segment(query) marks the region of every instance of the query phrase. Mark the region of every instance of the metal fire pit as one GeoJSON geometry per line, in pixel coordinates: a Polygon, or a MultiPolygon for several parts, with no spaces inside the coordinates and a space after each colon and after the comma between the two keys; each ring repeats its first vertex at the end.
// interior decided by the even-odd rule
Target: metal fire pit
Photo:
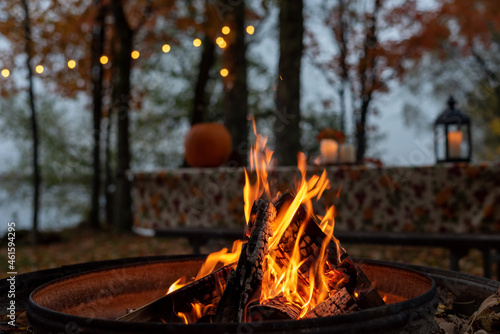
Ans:
{"type": "Polygon", "coordinates": [[[371,281],[375,283],[380,294],[387,297],[387,305],[377,307],[344,315],[302,320],[269,321],[235,324],[195,324],[189,325],[177,324],[120,322],[114,319],[124,314],[128,308],[137,308],[164,295],[170,285],[181,275],[195,275],[203,261],[203,257],[165,257],[155,261],[151,260],[69,276],[46,284],[33,291],[27,304],[27,315],[35,333],[124,333],[364,333],[431,333],[435,328],[434,315],[437,304],[437,291],[434,281],[426,275],[412,270],[385,263],[370,261],[357,262],[371,281]]]}

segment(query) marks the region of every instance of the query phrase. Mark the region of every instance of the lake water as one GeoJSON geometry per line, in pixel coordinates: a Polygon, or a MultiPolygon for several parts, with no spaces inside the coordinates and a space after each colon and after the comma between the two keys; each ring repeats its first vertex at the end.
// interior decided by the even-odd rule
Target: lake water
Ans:
{"type": "MultiPolygon", "coordinates": [[[[90,186],[81,184],[64,184],[62,183],[55,186],[43,188],[41,192],[41,204],[38,225],[40,231],[59,230],[77,225],[84,219],[88,209],[90,200],[89,194],[90,186]]],[[[0,184],[0,235],[4,235],[7,229],[7,224],[13,220],[16,224],[16,230],[27,229],[31,229],[33,217],[33,189],[28,181],[11,180],[1,179],[0,184]]]]}

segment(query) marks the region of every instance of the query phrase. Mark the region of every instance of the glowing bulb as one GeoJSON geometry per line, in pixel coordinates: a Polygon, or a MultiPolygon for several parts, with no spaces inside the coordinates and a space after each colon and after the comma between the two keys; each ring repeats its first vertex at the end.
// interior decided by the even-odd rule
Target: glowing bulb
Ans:
{"type": "Polygon", "coordinates": [[[165,54],[166,53],[170,52],[171,48],[169,44],[165,44],[162,46],[162,50],[165,54]]]}
{"type": "Polygon", "coordinates": [[[246,27],[246,31],[249,35],[253,35],[255,31],[255,30],[254,26],[250,25],[246,27]]]}
{"type": "Polygon", "coordinates": [[[7,69],[3,69],[1,72],[1,75],[5,78],[9,77],[10,73],[11,72],[7,69]]]}
{"type": "Polygon", "coordinates": [[[193,40],[193,44],[196,48],[197,47],[201,46],[202,42],[199,38],[197,38],[193,40]]]}
{"type": "Polygon", "coordinates": [[[224,68],[220,70],[220,74],[222,77],[226,77],[229,73],[229,71],[225,68],[224,68]]]}
{"type": "Polygon", "coordinates": [[[41,65],[37,65],[39,66],[36,66],[35,71],[39,74],[43,73],[44,69],[45,68],[41,65]]]}
{"type": "Polygon", "coordinates": [[[227,45],[226,41],[222,37],[218,37],[216,40],[216,44],[221,48],[225,48],[227,45]]]}
{"type": "Polygon", "coordinates": [[[222,29],[222,33],[225,35],[228,35],[230,32],[230,28],[228,26],[224,26],[222,29]]]}
{"type": "Polygon", "coordinates": [[[100,57],[100,60],[101,64],[105,65],[106,64],[107,64],[109,60],[107,56],[104,55],[100,57]]]}
{"type": "Polygon", "coordinates": [[[76,66],[76,61],[74,60],[69,60],[67,64],[67,65],[70,69],[74,69],[76,66]]]}
{"type": "Polygon", "coordinates": [[[136,50],[135,50],[131,53],[131,57],[134,59],[138,59],[140,55],[140,53],[136,50]]]}

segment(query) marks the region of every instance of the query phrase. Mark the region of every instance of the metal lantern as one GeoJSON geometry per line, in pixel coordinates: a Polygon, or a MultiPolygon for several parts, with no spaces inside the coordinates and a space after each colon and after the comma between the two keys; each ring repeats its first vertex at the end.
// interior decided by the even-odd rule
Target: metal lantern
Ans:
{"type": "Polygon", "coordinates": [[[471,140],[471,124],[470,119],[466,114],[455,108],[456,102],[454,98],[451,95],[447,102],[448,108],[446,109],[439,115],[434,124],[435,150],[436,159],[437,163],[448,162],[470,162],[472,145],[471,140]]]}

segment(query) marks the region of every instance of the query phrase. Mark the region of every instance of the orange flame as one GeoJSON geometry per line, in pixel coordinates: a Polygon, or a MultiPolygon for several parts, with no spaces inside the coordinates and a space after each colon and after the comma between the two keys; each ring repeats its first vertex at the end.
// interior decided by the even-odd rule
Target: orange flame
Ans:
{"type": "MultiPolygon", "coordinates": [[[[334,230],[335,210],[333,206],[328,209],[324,216],[320,218],[312,214],[313,205],[312,200],[319,200],[325,190],[331,186],[325,170],[320,176],[314,175],[307,179],[307,166],[305,154],[298,153],[298,167],[302,176],[295,183],[295,196],[292,202],[286,208],[284,203],[272,225],[273,234],[268,243],[268,254],[265,258],[263,264],[264,272],[260,300],[261,305],[275,298],[283,299],[300,313],[297,318],[303,318],[307,313],[334,293],[337,286],[342,283],[345,277],[342,273],[336,271],[327,260],[326,253],[329,244],[333,239],[337,248],[337,254],[341,255],[341,246],[333,235],[334,230]],[[303,235],[306,224],[301,224],[292,249],[288,253],[280,250],[280,241],[292,221],[297,211],[301,206],[305,207],[310,219],[317,221],[319,226],[326,236],[323,241],[319,253],[312,264],[308,254],[301,254],[303,235]]],[[[245,185],[243,190],[245,219],[248,225],[252,206],[255,200],[262,198],[272,201],[279,195],[272,192],[267,172],[274,166],[273,152],[266,147],[267,138],[257,133],[254,121],[253,126],[257,141],[250,151],[250,171],[245,170],[245,185]]],[[[226,249],[210,254],[195,279],[198,279],[212,272],[218,263],[225,265],[236,262],[241,251],[242,242],[234,243],[232,251],[228,253],[226,249]]],[[[214,306],[193,303],[190,313],[176,313],[186,323],[192,323],[207,313],[214,306]]],[[[185,280],[178,280],[169,288],[169,293],[187,284],[185,280]]]]}
{"type": "Polygon", "coordinates": [[[245,173],[244,200],[244,211],[247,224],[249,223],[250,214],[252,206],[255,200],[259,199],[264,194],[269,198],[271,197],[271,193],[268,181],[268,171],[271,166],[273,152],[266,146],[268,138],[257,133],[255,122],[253,122],[254,133],[256,137],[256,141],[254,146],[250,148],[250,172],[256,171],[256,180],[252,185],[246,167],[244,171],[245,173]]]}
{"type": "MultiPolygon", "coordinates": [[[[264,261],[264,273],[261,292],[260,303],[264,305],[267,301],[280,297],[284,297],[287,303],[299,310],[298,318],[302,318],[317,305],[330,296],[330,288],[336,286],[330,282],[334,279],[339,279],[339,275],[332,274],[331,266],[327,263],[326,254],[326,249],[331,240],[337,240],[333,237],[335,212],[334,207],[329,208],[320,223],[320,227],[327,236],[323,241],[319,254],[315,262],[306,273],[301,273],[300,269],[307,260],[300,251],[300,243],[305,224],[300,227],[293,249],[290,253],[285,253],[285,261],[281,261],[276,258],[276,254],[280,252],[278,246],[282,237],[300,206],[304,205],[308,213],[312,213],[312,198],[318,200],[326,189],[330,189],[330,182],[324,170],[321,176],[314,175],[308,179],[306,158],[303,153],[298,153],[298,167],[302,177],[296,181],[295,188],[296,195],[291,204],[286,208],[281,209],[272,226],[273,232],[268,244],[269,252],[264,261]]],[[[245,170],[246,183],[244,192],[245,206],[245,212],[247,223],[253,201],[266,195],[268,200],[272,200],[266,169],[256,169],[257,182],[250,184],[248,175],[245,170]]],[[[258,142],[251,152],[251,166],[257,165],[265,167],[272,165],[272,152],[265,148],[263,149],[258,142]],[[264,156],[254,155],[255,151],[262,151],[269,152],[264,156]]]]}
{"type": "MultiPolygon", "coordinates": [[[[180,288],[213,272],[218,264],[225,266],[236,262],[241,252],[243,241],[239,240],[235,240],[230,253],[226,247],[218,251],[210,254],[205,261],[194,278],[188,281],[186,277],[184,276],[175,281],[169,288],[167,294],[171,293],[180,288]]],[[[212,310],[217,306],[213,304],[205,305],[199,302],[191,303],[191,310],[188,312],[174,312],[186,324],[193,323],[212,310]]]]}
{"type": "Polygon", "coordinates": [[[205,305],[199,302],[193,302],[195,303],[191,303],[191,311],[189,312],[177,312],[175,313],[185,324],[194,323],[204,315],[209,313],[210,312],[217,306],[213,305],[215,304],[205,305]]]}
{"type": "Polygon", "coordinates": [[[224,248],[216,252],[211,253],[207,258],[199,270],[196,276],[192,279],[189,282],[185,276],[184,276],[175,281],[169,288],[167,294],[168,294],[194,281],[199,279],[212,273],[218,264],[225,266],[236,262],[241,252],[243,241],[241,240],[235,240],[233,243],[231,252],[228,252],[228,248],[224,248]]]}

